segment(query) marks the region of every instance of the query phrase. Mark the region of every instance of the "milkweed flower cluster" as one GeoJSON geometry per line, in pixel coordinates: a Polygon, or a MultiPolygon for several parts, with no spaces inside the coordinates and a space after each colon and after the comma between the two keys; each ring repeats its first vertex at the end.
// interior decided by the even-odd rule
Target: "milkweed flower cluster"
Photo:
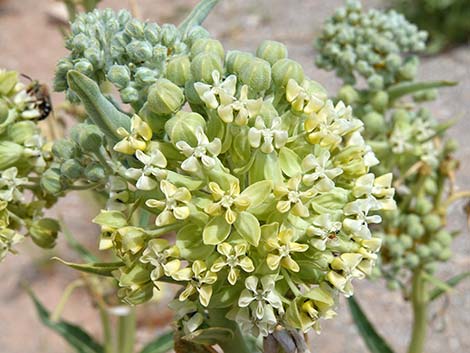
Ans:
{"type": "Polygon", "coordinates": [[[103,165],[107,176],[103,182],[113,200],[94,220],[102,227],[100,248],[113,250],[123,263],[114,273],[119,282],[121,298],[128,303],[138,304],[150,299],[159,282],[174,282],[183,286],[174,305],[183,330],[187,333],[205,325],[212,309],[222,309],[249,334],[267,336],[278,325],[306,331],[313,327],[319,330],[319,319],[332,317],[337,294],[353,295],[352,279],[363,278],[371,272],[382,241],[372,235],[368,224],[381,223],[380,210],[394,208],[391,174],[375,175],[369,169],[380,162],[361,136],[362,123],[352,115],[351,108],[341,102],[333,103],[319,84],[306,77],[300,64],[287,57],[287,50],[283,43],[264,41],[255,55],[239,51],[226,52],[221,43],[214,39],[200,38],[193,42],[186,55],[188,65],[179,65],[177,70],[167,70],[150,85],[142,108],[129,119],[103,98],[95,83],[75,70],[68,72],[68,85],[88,108],[102,104],[106,108],[91,110],[90,118],[105,134],[101,158],[94,151],[94,160],[103,165]],[[136,222],[134,214],[137,210],[152,215],[149,221],[136,222]],[[101,124],[102,120],[118,115],[123,124],[101,124]],[[171,231],[176,232],[176,239],[162,236],[171,231]],[[99,115],[108,108],[109,114],[99,115]]]}
{"type": "Polygon", "coordinates": [[[50,206],[55,202],[55,198],[45,192],[41,185],[40,177],[43,171],[49,166],[51,159],[51,144],[47,143],[37,124],[37,120],[42,115],[36,103],[36,98],[28,92],[27,87],[18,80],[18,73],[11,71],[0,70],[0,261],[4,259],[8,252],[14,252],[14,246],[23,239],[24,235],[21,231],[24,226],[26,233],[39,246],[49,248],[54,245],[59,226],[55,220],[44,218],[43,209],[50,206]]]}
{"type": "Polygon", "coordinates": [[[404,80],[409,81],[415,77],[418,64],[417,58],[409,53],[424,51],[427,32],[419,31],[415,25],[407,21],[403,15],[392,10],[387,12],[373,9],[365,12],[359,0],[348,0],[345,7],[337,9],[334,15],[325,22],[322,33],[315,43],[318,53],[316,64],[321,68],[328,70],[335,70],[336,74],[348,84],[354,84],[359,76],[366,79],[370,89],[381,89],[385,86],[404,80]]]}
{"type": "Polygon", "coordinates": [[[171,24],[166,24],[160,27],[155,23],[143,22],[133,18],[128,11],[122,10],[117,13],[109,9],[102,11],[95,11],[79,15],[71,26],[71,34],[66,43],[66,48],[71,52],[69,57],[63,59],[58,63],[55,80],[55,90],[60,91],[67,90],[70,99],[77,99],[68,89],[66,77],[67,72],[73,69],[86,75],[99,83],[106,82],[110,83],[119,90],[122,101],[137,106],[146,100],[148,88],[167,72],[189,64],[187,56],[188,48],[195,39],[202,37],[209,37],[207,31],[198,26],[192,28],[191,32],[184,36],[171,24]]]}
{"type": "MultiPolygon", "coordinates": [[[[459,163],[452,157],[457,147],[455,141],[446,137],[445,133],[450,123],[439,123],[429,110],[420,106],[418,102],[436,99],[437,94],[434,88],[449,84],[445,82],[405,82],[413,77],[393,78],[386,70],[374,73],[382,78],[378,80],[384,84],[379,87],[375,86],[364,89],[347,84],[340,89],[338,97],[351,104],[354,112],[365,123],[364,135],[381,164],[372,168],[372,172],[379,173],[393,170],[395,183],[397,210],[382,212],[383,223],[374,227],[373,234],[384,239],[384,243],[379,261],[381,272],[377,273],[387,279],[390,288],[406,287],[405,282],[416,269],[421,268],[432,274],[438,261],[447,261],[451,256],[450,244],[457,233],[446,230],[447,198],[451,199],[455,191],[452,181],[459,163]],[[413,100],[404,101],[406,95],[411,95],[413,100]]],[[[349,2],[346,8],[337,11],[341,14],[353,14],[361,20],[373,15],[385,23],[395,24],[397,16],[394,12],[381,12],[375,11],[364,13],[356,2],[349,2]]],[[[399,23],[401,28],[413,28],[418,35],[409,35],[409,47],[396,47],[393,52],[400,59],[406,56],[410,48],[421,49],[421,37],[425,37],[402,18],[399,23]]],[[[324,45],[335,45],[342,37],[340,29],[328,38],[324,37],[324,45]]],[[[366,46],[371,54],[378,51],[372,49],[376,42],[375,37],[365,38],[361,44],[366,46]]],[[[324,33],[330,33],[329,29],[330,23],[337,23],[337,13],[326,24],[324,33]]],[[[349,69],[348,73],[359,72],[360,64],[356,63],[349,69]]],[[[345,67],[338,62],[332,66],[340,73],[345,67]]],[[[362,22],[358,22],[357,26],[362,26],[362,22]]]]}

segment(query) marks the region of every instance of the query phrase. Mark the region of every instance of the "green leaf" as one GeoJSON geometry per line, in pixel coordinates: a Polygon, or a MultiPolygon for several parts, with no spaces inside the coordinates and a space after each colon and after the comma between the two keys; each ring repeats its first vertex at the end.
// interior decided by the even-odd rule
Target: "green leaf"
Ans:
{"type": "Polygon", "coordinates": [[[79,271],[104,276],[112,277],[112,272],[120,268],[124,263],[120,261],[119,262],[103,263],[96,262],[94,263],[89,263],[81,264],[68,262],[62,259],[57,257],[53,257],[52,260],[57,260],[66,265],[70,267],[79,271]]]}
{"type": "Polygon", "coordinates": [[[255,216],[248,212],[241,212],[238,216],[236,221],[234,225],[239,234],[249,243],[254,246],[258,246],[261,235],[261,231],[259,222],[255,216]]]}
{"type": "Polygon", "coordinates": [[[268,196],[269,196],[271,191],[273,187],[273,184],[271,180],[264,180],[255,183],[246,188],[240,195],[241,196],[249,199],[250,203],[250,208],[256,207],[263,203],[268,196]]]}
{"type": "Polygon", "coordinates": [[[279,152],[279,160],[282,171],[288,176],[291,177],[301,174],[302,171],[301,166],[301,162],[299,156],[294,152],[286,147],[282,147],[279,152]]]}
{"type": "Polygon", "coordinates": [[[173,349],[174,344],[173,333],[174,332],[168,332],[159,336],[145,346],[140,352],[141,353],[165,353],[173,349]]]}
{"type": "MultiPolygon", "coordinates": [[[[470,271],[468,271],[457,275],[451,278],[445,282],[447,286],[447,287],[452,288],[456,286],[463,280],[470,276],[470,271]]],[[[429,297],[430,301],[432,301],[438,298],[442,295],[446,293],[448,290],[446,290],[440,287],[437,287],[430,292],[429,297]]]]}
{"type": "Polygon", "coordinates": [[[117,129],[121,127],[129,131],[130,129],[130,118],[125,114],[118,110],[101,92],[96,82],[79,72],[74,70],[70,70],[67,75],[67,81],[69,86],[79,97],[85,108],[91,121],[100,128],[103,133],[114,142],[121,140],[121,138],[117,133],[117,129]]]}
{"type": "Polygon", "coordinates": [[[442,290],[446,292],[452,290],[452,286],[451,288],[447,283],[432,275],[428,273],[423,271],[422,275],[424,280],[425,280],[434,285],[438,289],[442,290]]]}
{"type": "Polygon", "coordinates": [[[191,13],[185,18],[178,28],[182,34],[187,34],[191,28],[202,23],[209,14],[214,7],[221,0],[201,0],[199,4],[195,6],[191,13]]]}
{"type": "Polygon", "coordinates": [[[358,303],[353,297],[348,298],[348,303],[350,311],[356,326],[359,332],[368,348],[371,353],[393,353],[393,351],[388,344],[375,329],[371,322],[368,319],[358,303]]]}
{"type": "Polygon", "coordinates": [[[234,336],[233,332],[229,329],[220,327],[213,327],[205,329],[201,329],[184,336],[181,338],[184,340],[203,345],[212,345],[231,340],[234,336]]]}
{"type": "Polygon", "coordinates": [[[413,94],[420,91],[425,90],[443,87],[455,86],[458,83],[451,81],[429,81],[427,82],[409,82],[397,84],[392,86],[388,89],[389,99],[391,100],[395,100],[401,97],[409,94],[413,94]]]}
{"type": "Polygon", "coordinates": [[[34,294],[31,289],[27,288],[28,293],[33,301],[38,315],[42,323],[63,337],[77,353],[104,353],[103,347],[92,338],[89,334],[79,327],[66,321],[62,320],[56,322],[51,320],[49,311],[46,309],[34,294]]]}
{"type": "Polygon", "coordinates": [[[209,222],[205,227],[203,231],[203,240],[204,244],[209,245],[214,245],[218,244],[222,242],[230,235],[231,225],[227,223],[224,216],[218,216],[209,221],[209,222]]]}

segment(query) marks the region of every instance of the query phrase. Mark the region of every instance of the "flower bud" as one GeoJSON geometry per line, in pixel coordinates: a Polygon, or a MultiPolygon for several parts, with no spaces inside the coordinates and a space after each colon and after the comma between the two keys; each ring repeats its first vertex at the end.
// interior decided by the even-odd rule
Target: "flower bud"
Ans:
{"type": "Polygon", "coordinates": [[[232,50],[234,51],[229,51],[226,56],[226,63],[227,71],[230,73],[240,74],[245,64],[253,59],[253,55],[250,53],[240,51],[236,50],[232,50]]]}
{"type": "Polygon", "coordinates": [[[163,45],[167,47],[172,47],[178,39],[179,35],[178,29],[172,24],[164,24],[161,29],[161,33],[162,41],[163,45]]]}
{"type": "Polygon", "coordinates": [[[218,56],[211,53],[200,53],[194,57],[191,63],[191,72],[193,80],[208,83],[213,83],[213,77],[212,73],[217,70],[221,75],[223,71],[222,62],[218,56]]]}
{"type": "Polygon", "coordinates": [[[400,289],[400,283],[396,280],[391,280],[387,281],[387,288],[392,291],[394,291],[400,289]]]}
{"type": "Polygon", "coordinates": [[[423,221],[424,227],[425,227],[427,231],[432,232],[436,231],[440,228],[442,224],[440,216],[432,213],[425,216],[424,215],[423,221]]]}
{"type": "Polygon", "coordinates": [[[442,245],[438,242],[434,240],[433,240],[429,242],[428,246],[430,250],[431,254],[431,256],[436,257],[438,257],[441,252],[443,249],[442,245]]]}
{"type": "Polygon", "coordinates": [[[18,161],[23,157],[24,147],[16,143],[9,141],[0,141],[0,170],[4,170],[14,165],[18,161]]]}
{"type": "Polygon", "coordinates": [[[85,168],[84,173],[85,177],[90,181],[95,182],[102,180],[106,177],[106,174],[103,167],[100,165],[96,163],[91,163],[85,168]]]}
{"type": "Polygon", "coordinates": [[[126,51],[129,56],[131,60],[137,63],[143,62],[148,60],[152,57],[153,51],[153,49],[149,42],[137,40],[133,40],[133,41],[129,43],[126,47],[126,51]]]}
{"type": "Polygon", "coordinates": [[[77,160],[73,159],[70,159],[63,162],[60,168],[60,171],[62,175],[69,179],[74,180],[78,179],[82,174],[83,170],[83,168],[77,160]]]}
{"type": "Polygon", "coordinates": [[[90,124],[80,124],[81,127],[79,131],[78,138],[78,143],[80,147],[83,151],[90,152],[97,152],[103,144],[104,135],[101,131],[96,125],[90,124]]]}
{"type": "Polygon", "coordinates": [[[144,33],[145,39],[151,43],[152,45],[156,45],[160,43],[161,37],[161,28],[155,23],[146,23],[144,29],[144,33]]]}
{"type": "Polygon", "coordinates": [[[223,61],[225,57],[225,52],[223,47],[220,41],[213,39],[206,38],[202,38],[195,41],[191,48],[191,56],[194,57],[201,53],[209,53],[214,55],[218,57],[223,61]]]}
{"type": "Polygon", "coordinates": [[[393,123],[398,125],[409,124],[411,120],[410,114],[405,110],[403,109],[396,109],[392,115],[392,119],[393,123]]]}
{"type": "Polygon", "coordinates": [[[371,90],[379,90],[383,89],[384,85],[384,81],[382,77],[376,74],[374,74],[368,78],[367,82],[371,90]]]}
{"type": "Polygon", "coordinates": [[[376,111],[383,112],[387,109],[389,103],[389,99],[388,94],[384,91],[377,91],[373,96],[371,100],[371,103],[373,107],[376,111]]]}
{"type": "Polygon", "coordinates": [[[427,245],[423,244],[419,244],[416,248],[416,253],[422,260],[428,258],[431,254],[430,248],[427,245]]]}
{"type": "Polygon", "coordinates": [[[155,84],[150,87],[148,97],[148,107],[151,112],[161,115],[169,115],[174,113],[178,111],[184,103],[185,97],[182,89],[169,80],[164,78],[159,78],[155,84]]]}
{"type": "Polygon", "coordinates": [[[408,220],[407,223],[406,229],[407,233],[408,234],[414,239],[418,239],[424,235],[425,231],[424,227],[420,222],[418,217],[418,221],[414,220],[412,221],[408,220]]]}
{"type": "Polygon", "coordinates": [[[359,98],[359,93],[350,85],[345,85],[339,90],[338,94],[338,98],[343,101],[346,105],[351,105],[358,101],[360,97],[359,98]]]}
{"type": "Polygon", "coordinates": [[[165,130],[172,142],[185,141],[192,146],[197,145],[197,139],[195,133],[198,127],[205,127],[205,121],[203,117],[197,113],[191,112],[180,111],[173,117],[166,122],[165,126],[165,130]]]}
{"type": "Polygon", "coordinates": [[[411,57],[399,70],[399,76],[404,80],[413,80],[416,76],[418,68],[419,60],[417,57],[411,57]]]}
{"type": "Polygon", "coordinates": [[[276,41],[266,40],[261,43],[256,52],[256,56],[267,61],[273,66],[279,60],[287,58],[288,54],[287,47],[283,44],[276,41]]]}
{"type": "Polygon", "coordinates": [[[74,64],[74,69],[83,74],[87,76],[92,76],[94,71],[93,65],[87,60],[85,59],[81,59],[74,64]]]}
{"type": "MultiPolygon", "coordinates": [[[[448,154],[455,152],[458,148],[458,144],[459,145],[457,140],[451,138],[445,141],[444,150],[445,153],[448,154]]],[[[1,122],[1,118],[0,120],[1,122]]]]}
{"type": "Polygon", "coordinates": [[[188,55],[182,55],[173,58],[168,62],[166,70],[166,77],[172,82],[179,86],[184,87],[185,83],[189,80],[191,72],[190,67],[191,64],[188,55]]]}
{"type": "Polygon", "coordinates": [[[285,87],[290,79],[295,80],[298,84],[302,84],[304,80],[304,73],[303,69],[301,65],[295,61],[290,59],[281,59],[274,64],[272,68],[272,77],[275,85],[281,87],[285,87]]]}
{"type": "Polygon", "coordinates": [[[8,135],[11,141],[16,143],[22,145],[30,138],[37,133],[37,128],[35,124],[31,121],[19,121],[9,126],[8,131],[8,135]]]}
{"type": "Polygon", "coordinates": [[[446,249],[442,249],[438,255],[437,254],[438,259],[442,261],[446,261],[450,259],[452,256],[452,250],[449,248],[444,248],[446,249]]]}
{"type": "Polygon", "coordinates": [[[253,58],[246,62],[241,70],[240,77],[242,83],[248,85],[250,91],[257,92],[262,92],[267,90],[271,85],[271,68],[268,62],[262,59],[258,58],[253,58]]]}
{"type": "Polygon", "coordinates": [[[418,214],[423,215],[425,215],[432,211],[433,207],[433,205],[431,201],[425,197],[424,197],[421,196],[416,199],[415,210],[418,214]]]}
{"type": "Polygon", "coordinates": [[[435,238],[435,240],[439,242],[443,247],[447,247],[451,245],[453,238],[451,234],[451,233],[444,229],[441,229],[440,231],[436,233],[435,238]]]}
{"type": "Polygon", "coordinates": [[[129,86],[120,91],[120,94],[121,98],[124,103],[131,103],[135,102],[139,100],[139,93],[137,89],[131,86],[129,86]]]}
{"type": "Polygon", "coordinates": [[[47,218],[34,221],[29,228],[29,233],[31,237],[35,244],[43,248],[50,248],[54,247],[60,227],[57,221],[53,219],[47,218]]]}
{"type": "Polygon", "coordinates": [[[190,47],[199,39],[204,38],[208,38],[210,35],[208,31],[203,27],[199,25],[196,25],[191,28],[186,34],[186,36],[185,40],[190,47]]]}
{"type": "Polygon", "coordinates": [[[60,177],[60,171],[55,168],[51,168],[47,170],[41,175],[40,183],[41,187],[47,192],[51,194],[57,194],[61,192],[62,191],[62,187],[60,177]]]}
{"type": "Polygon", "coordinates": [[[414,269],[412,268],[416,268],[419,265],[420,261],[420,259],[418,255],[413,253],[408,253],[405,258],[405,262],[408,267],[414,269]]]}
{"type": "Polygon", "coordinates": [[[367,113],[362,119],[367,130],[369,132],[373,134],[378,134],[385,131],[385,120],[383,115],[374,111],[367,113]]]}
{"type": "Polygon", "coordinates": [[[78,149],[76,144],[69,140],[63,139],[55,142],[52,147],[52,151],[53,155],[64,160],[71,159],[78,153],[78,149]]]}
{"type": "Polygon", "coordinates": [[[130,82],[130,71],[128,67],[124,65],[113,65],[109,70],[107,76],[108,80],[112,82],[118,89],[122,89],[128,86],[130,82]]]}

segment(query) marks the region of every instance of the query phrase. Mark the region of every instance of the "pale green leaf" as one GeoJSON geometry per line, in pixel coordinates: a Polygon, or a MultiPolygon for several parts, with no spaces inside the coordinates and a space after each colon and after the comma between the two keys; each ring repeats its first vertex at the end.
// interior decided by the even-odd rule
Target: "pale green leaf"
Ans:
{"type": "Polygon", "coordinates": [[[261,235],[261,231],[259,222],[255,216],[248,212],[241,212],[238,216],[236,221],[234,225],[239,234],[249,243],[254,246],[258,246],[261,235]]]}
{"type": "Polygon", "coordinates": [[[282,171],[288,176],[291,177],[301,174],[302,171],[301,166],[301,161],[298,155],[287,147],[282,147],[279,152],[279,160],[282,171]]]}
{"type": "Polygon", "coordinates": [[[204,244],[209,245],[214,245],[218,244],[222,242],[230,235],[231,225],[227,223],[224,216],[219,216],[212,219],[205,227],[203,231],[203,240],[204,244]]]}

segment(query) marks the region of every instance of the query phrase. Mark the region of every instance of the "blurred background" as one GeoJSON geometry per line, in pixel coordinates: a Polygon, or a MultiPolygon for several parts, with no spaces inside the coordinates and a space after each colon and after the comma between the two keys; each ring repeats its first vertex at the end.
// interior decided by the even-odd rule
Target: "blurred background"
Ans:
{"type": "MultiPolygon", "coordinates": [[[[302,63],[308,76],[321,83],[332,93],[340,86],[333,74],[314,68],[312,42],[319,32],[323,22],[344,1],[338,0],[223,0],[204,24],[216,39],[221,40],[227,50],[236,48],[253,51],[264,38],[285,42],[289,50],[289,56],[302,63]]],[[[21,256],[8,256],[0,267],[0,353],[66,353],[72,351],[60,338],[40,324],[30,300],[21,286],[21,282],[28,282],[42,301],[51,309],[57,304],[65,287],[77,277],[77,273],[48,259],[60,252],[63,258],[75,259],[70,250],[60,240],[58,248],[50,252],[39,251],[26,241],[20,248],[21,256]]],[[[0,67],[20,71],[51,86],[56,60],[67,54],[57,24],[65,15],[65,11],[54,0],[0,0],[0,67]]],[[[458,122],[449,132],[461,144],[456,157],[462,162],[457,178],[458,189],[470,189],[470,50],[469,44],[431,56],[422,58],[420,79],[442,79],[459,81],[459,86],[442,90],[438,100],[431,105],[434,115],[440,119],[459,118],[458,122]]],[[[470,352],[470,280],[466,280],[448,296],[433,304],[431,329],[426,352],[470,352]]],[[[411,323],[410,313],[399,292],[390,292],[384,288],[384,283],[356,282],[356,295],[373,322],[379,326],[384,337],[401,353],[405,351],[411,323]]],[[[341,301],[337,318],[324,322],[322,334],[311,337],[314,352],[347,353],[366,352],[366,348],[358,335],[345,305],[341,301]]],[[[92,249],[96,248],[98,229],[90,221],[98,211],[94,203],[87,202],[87,196],[72,193],[50,212],[61,217],[75,236],[92,249]]],[[[443,279],[470,269],[470,241],[463,201],[455,204],[451,210],[451,228],[462,230],[462,235],[453,243],[454,257],[438,271],[443,279]]],[[[135,0],[142,18],[162,23],[178,23],[190,10],[198,0],[135,0]]],[[[138,309],[139,332],[137,339],[142,344],[171,321],[171,312],[165,308],[168,298],[163,298],[159,304],[152,303],[138,309]]],[[[77,290],[72,296],[63,315],[66,319],[83,326],[100,336],[99,318],[85,291],[77,290]]],[[[129,2],[125,0],[103,0],[99,7],[129,8],[129,2]]],[[[365,7],[384,7],[386,1],[374,0],[363,0],[365,7]]],[[[55,104],[63,100],[62,94],[52,94],[55,104]]]]}

